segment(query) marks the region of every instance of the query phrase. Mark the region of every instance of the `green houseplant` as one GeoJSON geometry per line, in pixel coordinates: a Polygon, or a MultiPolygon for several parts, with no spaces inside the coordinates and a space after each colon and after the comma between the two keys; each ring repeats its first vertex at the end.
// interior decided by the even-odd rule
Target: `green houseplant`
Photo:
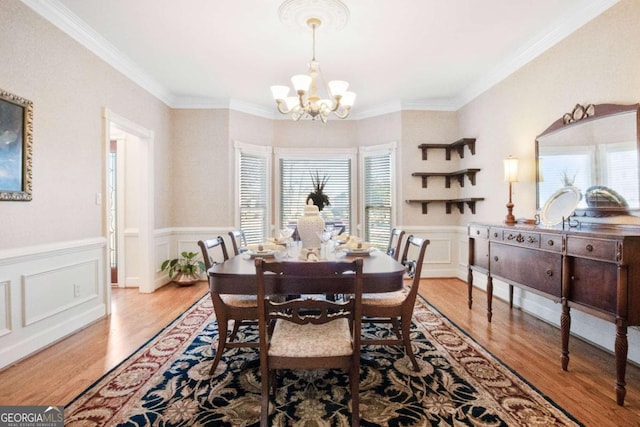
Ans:
{"type": "Polygon", "coordinates": [[[323,211],[324,207],[330,205],[329,198],[324,192],[324,188],[329,178],[328,176],[323,176],[321,179],[317,170],[315,176],[311,173],[311,178],[314,191],[307,196],[306,203],[310,200],[312,200],[313,204],[317,206],[319,211],[323,211]]]}
{"type": "Polygon", "coordinates": [[[163,262],[160,269],[163,271],[167,270],[170,278],[180,285],[189,285],[194,283],[199,280],[199,274],[205,270],[205,265],[203,261],[195,259],[199,255],[195,252],[182,251],[180,258],[168,259],[163,262]]]}

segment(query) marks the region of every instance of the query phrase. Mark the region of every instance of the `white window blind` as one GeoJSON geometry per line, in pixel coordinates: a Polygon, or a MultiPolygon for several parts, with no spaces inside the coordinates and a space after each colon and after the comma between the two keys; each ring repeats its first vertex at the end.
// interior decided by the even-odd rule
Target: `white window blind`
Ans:
{"type": "Polygon", "coordinates": [[[637,191],[639,182],[637,171],[638,159],[635,140],[633,142],[617,144],[607,144],[603,146],[605,158],[604,170],[602,175],[605,181],[596,184],[607,186],[617,192],[625,199],[629,206],[638,206],[640,202],[639,196],[637,191]]]}
{"type": "Polygon", "coordinates": [[[281,226],[293,225],[303,213],[307,197],[314,189],[311,177],[317,172],[320,178],[328,177],[324,190],[329,199],[330,205],[325,207],[321,213],[326,222],[344,223],[346,232],[350,233],[350,213],[352,197],[351,182],[351,160],[347,158],[325,159],[280,158],[280,222],[281,226]]]}
{"type": "Polygon", "coordinates": [[[268,234],[268,202],[269,198],[268,185],[268,157],[263,154],[257,154],[240,150],[239,169],[239,202],[240,228],[245,232],[247,243],[257,243],[264,242],[268,234]]]}
{"type": "Polygon", "coordinates": [[[392,224],[392,182],[391,153],[387,153],[380,155],[364,156],[364,224],[365,228],[364,233],[364,239],[381,248],[386,248],[391,230],[392,224]]]}

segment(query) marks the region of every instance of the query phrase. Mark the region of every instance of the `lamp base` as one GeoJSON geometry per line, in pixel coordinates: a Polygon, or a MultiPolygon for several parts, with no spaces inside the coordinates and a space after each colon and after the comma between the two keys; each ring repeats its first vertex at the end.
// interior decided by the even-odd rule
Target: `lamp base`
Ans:
{"type": "Polygon", "coordinates": [[[512,225],[516,224],[516,220],[512,212],[513,210],[514,205],[511,201],[511,196],[508,204],[506,205],[508,213],[506,215],[504,223],[508,225],[512,225]]]}

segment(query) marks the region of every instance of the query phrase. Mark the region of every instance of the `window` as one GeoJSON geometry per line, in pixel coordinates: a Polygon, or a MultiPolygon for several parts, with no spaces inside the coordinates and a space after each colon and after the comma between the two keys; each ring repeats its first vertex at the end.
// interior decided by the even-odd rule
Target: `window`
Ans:
{"type": "Polygon", "coordinates": [[[344,225],[346,233],[350,233],[351,228],[352,188],[352,157],[349,153],[327,154],[312,152],[284,150],[279,159],[279,219],[281,226],[285,226],[295,224],[301,215],[302,217],[307,197],[313,190],[312,177],[318,174],[320,178],[328,177],[324,190],[329,199],[330,205],[326,206],[321,213],[326,222],[344,225]]]}
{"type": "MultiPolygon", "coordinates": [[[[584,192],[593,180],[592,177],[594,174],[591,165],[595,165],[595,152],[590,147],[545,147],[544,150],[540,149],[539,156],[539,173],[540,177],[539,188],[539,201],[541,209],[546,202],[559,188],[568,185],[574,186],[584,192]]],[[[586,202],[583,198],[577,207],[586,208],[586,202]]]]}
{"type": "Polygon", "coordinates": [[[270,188],[269,184],[271,147],[254,146],[236,143],[236,154],[238,166],[238,178],[239,186],[237,207],[238,205],[239,227],[245,232],[247,243],[257,243],[264,242],[268,236],[269,224],[270,188]]]}
{"type": "Polygon", "coordinates": [[[601,176],[603,181],[595,184],[607,186],[616,190],[627,202],[631,206],[637,206],[640,202],[637,190],[639,182],[637,172],[638,158],[635,140],[627,143],[605,144],[601,146],[604,157],[601,176]]]}
{"type": "Polygon", "coordinates": [[[393,223],[393,199],[394,195],[393,186],[393,152],[395,144],[381,146],[365,147],[361,149],[363,176],[362,192],[363,196],[363,206],[364,240],[373,243],[376,247],[386,248],[393,223]]]}

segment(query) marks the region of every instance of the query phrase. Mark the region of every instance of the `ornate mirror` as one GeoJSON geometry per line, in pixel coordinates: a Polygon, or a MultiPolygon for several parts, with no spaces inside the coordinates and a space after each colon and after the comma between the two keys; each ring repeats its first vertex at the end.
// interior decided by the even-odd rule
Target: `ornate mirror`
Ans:
{"type": "Polygon", "coordinates": [[[547,205],[549,201],[560,194],[578,193],[575,215],[584,217],[640,216],[640,171],[638,157],[639,139],[639,104],[631,105],[601,104],[583,106],[577,104],[572,112],[566,114],[554,123],[536,138],[536,166],[537,209],[547,205]]]}

